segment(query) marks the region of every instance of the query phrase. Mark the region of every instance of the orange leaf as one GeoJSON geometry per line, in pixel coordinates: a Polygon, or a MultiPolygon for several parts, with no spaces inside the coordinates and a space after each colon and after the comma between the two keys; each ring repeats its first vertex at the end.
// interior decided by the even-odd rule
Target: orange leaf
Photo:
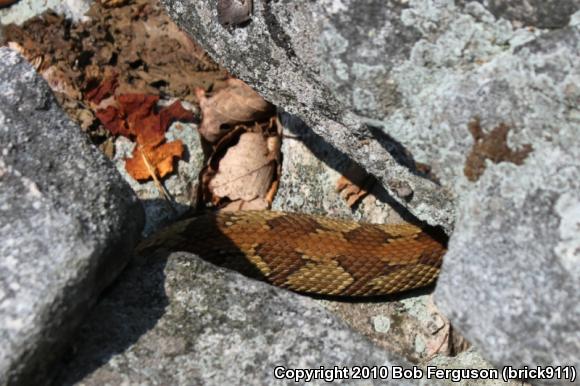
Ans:
{"type": "Polygon", "coordinates": [[[157,146],[143,146],[137,145],[133,151],[132,157],[125,160],[125,167],[128,173],[135,179],[140,181],[144,181],[152,178],[151,169],[158,177],[162,178],[174,170],[173,163],[175,158],[181,158],[184,150],[183,143],[179,140],[177,140],[157,146]]]}
{"type": "Polygon", "coordinates": [[[113,134],[136,138],[137,145],[134,150],[131,158],[126,159],[125,166],[128,173],[137,180],[147,180],[155,176],[161,178],[170,173],[174,170],[173,164],[174,158],[182,157],[184,149],[182,141],[175,141],[165,144],[165,133],[172,121],[177,120],[192,120],[194,117],[192,113],[182,107],[181,103],[178,101],[163,109],[158,114],[155,108],[159,99],[158,95],[136,94],[122,94],[117,97],[119,108],[110,106],[105,109],[99,110],[96,114],[106,128],[113,134]]]}
{"type": "Polygon", "coordinates": [[[187,121],[193,120],[194,116],[191,112],[183,108],[179,100],[157,113],[155,110],[159,97],[155,95],[139,94],[122,94],[117,97],[119,107],[117,108],[110,106],[104,109],[98,110],[96,114],[106,128],[114,135],[122,135],[128,137],[137,136],[137,142],[143,145],[156,145],[160,143],[164,140],[165,133],[171,123],[176,120],[187,121]]]}
{"type": "Polygon", "coordinates": [[[160,144],[165,141],[165,135],[166,127],[163,127],[160,123],[160,119],[159,115],[151,115],[144,118],[139,122],[139,126],[136,127],[137,138],[136,142],[143,146],[155,146],[160,144]]]}
{"type": "Polygon", "coordinates": [[[374,183],[374,179],[368,174],[357,164],[352,163],[346,171],[344,175],[339,178],[336,185],[336,189],[347,202],[347,205],[351,208],[361,202],[363,198],[368,195],[374,183]]]}

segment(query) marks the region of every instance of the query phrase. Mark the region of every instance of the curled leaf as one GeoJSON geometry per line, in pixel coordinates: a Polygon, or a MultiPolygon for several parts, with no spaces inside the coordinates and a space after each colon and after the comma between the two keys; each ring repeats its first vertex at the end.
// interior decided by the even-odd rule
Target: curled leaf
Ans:
{"type": "Polygon", "coordinates": [[[197,89],[196,93],[202,113],[203,118],[199,130],[200,134],[211,143],[215,143],[236,124],[250,122],[265,119],[274,113],[274,107],[270,103],[266,101],[255,91],[241,80],[231,78],[226,81],[226,87],[216,92],[212,95],[208,97],[203,89],[197,89]]]}

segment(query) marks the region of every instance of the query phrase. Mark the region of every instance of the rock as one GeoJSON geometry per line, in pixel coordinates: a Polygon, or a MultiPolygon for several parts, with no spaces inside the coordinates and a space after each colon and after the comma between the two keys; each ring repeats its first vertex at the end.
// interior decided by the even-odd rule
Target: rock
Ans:
{"type": "Polygon", "coordinates": [[[92,0],[68,0],[64,1],[58,0],[48,0],[40,2],[32,0],[20,0],[9,7],[4,8],[0,7],[0,25],[7,25],[11,23],[21,24],[28,19],[38,15],[47,10],[51,9],[59,14],[63,14],[75,21],[88,19],[85,13],[89,10],[92,0]]]}
{"type": "MultiPolygon", "coordinates": [[[[433,366],[439,369],[449,369],[456,376],[461,375],[460,370],[470,371],[477,370],[481,376],[476,378],[462,377],[460,381],[458,377],[454,382],[454,375],[450,376],[441,383],[445,385],[456,385],[460,382],[474,386],[497,386],[501,380],[501,373],[497,378],[493,376],[493,366],[483,359],[473,347],[452,357],[438,357],[429,362],[426,366],[433,366]]],[[[530,385],[519,380],[513,380],[500,384],[508,386],[519,386],[530,385]]]]}
{"type": "MultiPolygon", "coordinates": [[[[458,211],[457,230],[451,239],[436,293],[437,303],[467,339],[483,350],[484,356],[497,366],[553,366],[580,363],[580,279],[578,267],[580,262],[580,144],[579,135],[580,67],[580,30],[573,28],[567,28],[545,34],[515,50],[513,54],[500,56],[466,78],[455,88],[454,97],[440,104],[441,111],[454,111],[460,106],[472,105],[471,113],[486,117],[485,135],[494,136],[501,122],[509,122],[512,128],[506,141],[512,148],[524,149],[527,144],[531,150],[520,167],[508,162],[493,163],[486,161],[486,169],[475,183],[465,185],[458,211]]],[[[567,380],[552,380],[557,384],[567,384],[567,380]]]]}
{"type": "Polygon", "coordinates": [[[559,28],[564,27],[570,22],[570,16],[576,12],[580,7],[580,2],[577,0],[528,0],[519,2],[515,2],[507,0],[476,0],[484,5],[495,17],[507,19],[515,23],[519,23],[528,26],[535,26],[541,28],[559,28]]]}
{"type": "Polygon", "coordinates": [[[401,223],[408,218],[407,213],[398,206],[396,201],[392,199],[382,186],[369,176],[369,195],[352,207],[347,206],[347,201],[337,190],[337,181],[343,176],[352,176],[357,177],[365,175],[364,170],[358,169],[349,157],[337,150],[308,128],[303,121],[287,113],[281,113],[280,118],[284,133],[289,133],[287,138],[283,138],[282,144],[283,164],[279,187],[272,206],[273,210],[300,212],[374,223],[401,223]]]}
{"type": "Polygon", "coordinates": [[[44,384],[49,382],[53,364],[58,360],[70,336],[104,287],[111,283],[128,261],[143,224],[141,205],[110,163],[85,137],[60,109],[46,84],[23,58],[7,48],[0,48],[0,336],[0,384],[44,384]]]}
{"type": "Polygon", "coordinates": [[[300,117],[324,141],[377,177],[390,195],[413,214],[429,223],[441,225],[449,232],[454,228],[435,299],[453,323],[495,366],[530,366],[580,363],[580,322],[578,266],[579,145],[580,101],[579,77],[580,5],[577,1],[553,2],[527,1],[531,8],[500,1],[369,1],[255,1],[251,19],[246,25],[224,28],[217,21],[216,1],[163,0],[174,19],[206,47],[213,57],[280,107],[300,117]],[[415,161],[429,166],[428,180],[415,161]],[[519,28],[524,23],[539,28],[519,28]]]}
{"type": "MultiPolygon", "coordinates": [[[[359,365],[404,366],[406,363],[379,349],[366,339],[351,330],[311,299],[259,282],[248,279],[234,272],[215,267],[190,254],[174,252],[168,255],[160,254],[139,260],[121,275],[120,279],[90,314],[75,340],[74,356],[62,369],[58,384],[71,384],[79,382],[85,385],[120,384],[208,384],[213,385],[226,384],[243,379],[244,384],[270,384],[275,381],[274,372],[276,367],[317,369],[359,365]]],[[[383,384],[416,384],[386,380],[371,382],[383,384]]]]}

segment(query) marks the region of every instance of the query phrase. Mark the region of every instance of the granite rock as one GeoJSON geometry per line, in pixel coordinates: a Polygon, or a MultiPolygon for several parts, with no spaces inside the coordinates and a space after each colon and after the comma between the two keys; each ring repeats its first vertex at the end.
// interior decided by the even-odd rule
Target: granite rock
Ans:
{"type": "Polygon", "coordinates": [[[111,164],[88,140],[59,107],[48,86],[27,62],[12,50],[0,47],[0,384],[46,384],[69,338],[99,294],[118,274],[128,261],[143,224],[142,206],[111,164]]]}
{"type": "MultiPolygon", "coordinates": [[[[317,369],[359,365],[372,366],[409,366],[409,364],[378,348],[365,338],[354,332],[311,299],[257,281],[249,280],[237,273],[216,267],[189,253],[174,252],[169,254],[161,253],[137,260],[121,275],[120,279],[90,314],[75,340],[74,353],[63,367],[57,383],[91,385],[114,384],[188,385],[195,384],[217,385],[242,382],[246,384],[288,384],[288,379],[277,380],[274,376],[275,367],[317,369]]],[[[416,384],[387,379],[376,384],[416,384]]],[[[319,378],[313,384],[323,383],[319,378]]]]}
{"type": "MultiPolygon", "coordinates": [[[[570,21],[570,16],[580,9],[580,2],[577,0],[526,0],[517,2],[506,0],[476,0],[484,5],[492,14],[498,18],[504,18],[513,22],[528,26],[533,26],[541,28],[558,28],[565,27],[570,21]]],[[[466,0],[458,0],[458,3],[464,2],[466,0]]]]}

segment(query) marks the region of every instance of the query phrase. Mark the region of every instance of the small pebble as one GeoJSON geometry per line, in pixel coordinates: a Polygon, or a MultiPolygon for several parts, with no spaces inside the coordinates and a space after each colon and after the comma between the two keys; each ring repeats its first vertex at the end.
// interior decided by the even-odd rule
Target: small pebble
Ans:
{"type": "Polygon", "coordinates": [[[372,320],[373,326],[375,331],[381,333],[387,333],[390,328],[390,326],[391,322],[389,318],[383,315],[378,315],[372,318],[372,320]]]}

